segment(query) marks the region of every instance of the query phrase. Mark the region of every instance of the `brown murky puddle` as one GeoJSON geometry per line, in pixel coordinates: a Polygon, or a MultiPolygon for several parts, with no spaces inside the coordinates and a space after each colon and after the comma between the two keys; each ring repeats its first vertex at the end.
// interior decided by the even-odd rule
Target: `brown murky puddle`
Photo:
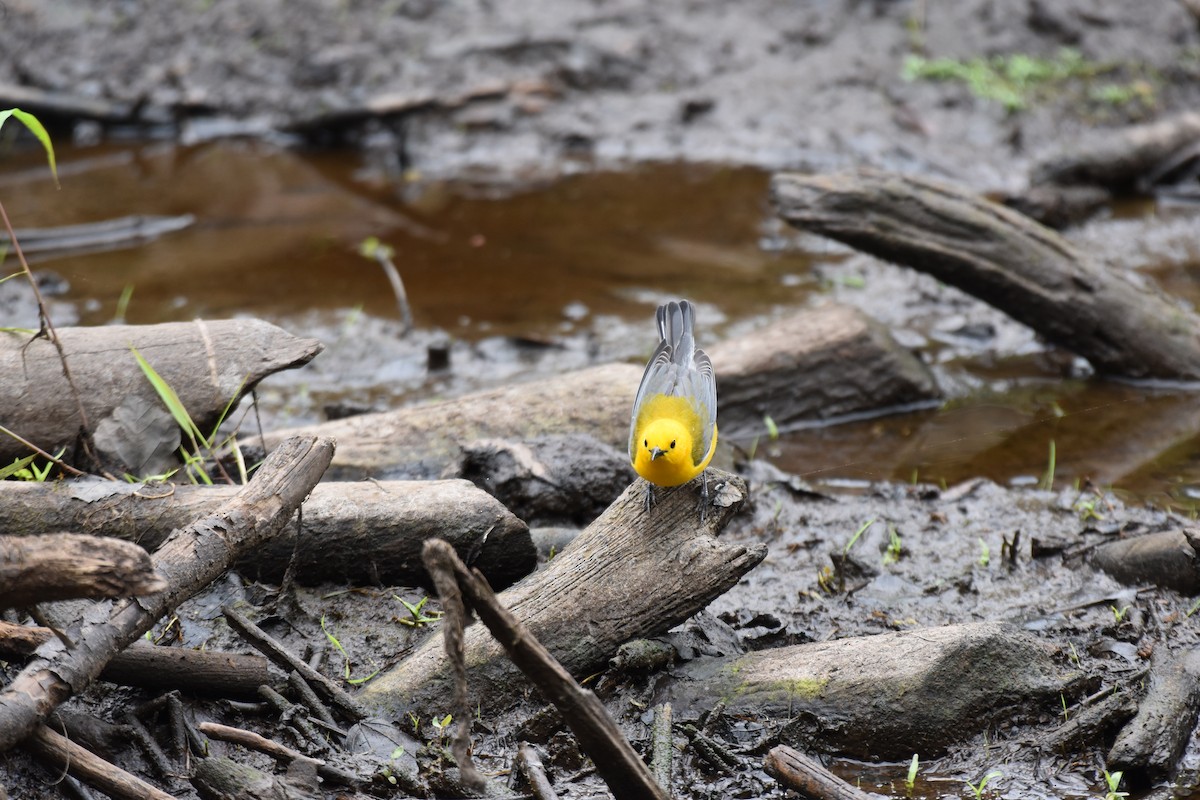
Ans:
{"type": "MultiPolygon", "coordinates": [[[[843,250],[786,232],[771,217],[766,198],[767,175],[755,170],[691,165],[648,166],[621,173],[581,174],[524,188],[428,183],[413,175],[393,179],[364,167],[358,155],[304,154],[248,141],[186,147],[165,143],[60,150],[62,189],[56,191],[37,152],[0,159],[0,192],[17,228],[92,222],[124,215],[195,215],[191,227],[136,246],[38,257],[36,266],[64,276],[81,324],[104,324],[114,319],[122,293],[133,287],[125,318],[133,324],[254,314],[333,344],[314,370],[276,378],[264,394],[270,418],[280,423],[317,420],[322,404],[344,400],[381,406],[614,358],[641,359],[650,343],[652,308],[666,296],[686,296],[699,302],[708,339],[746,330],[758,319],[806,304],[830,289],[819,268],[846,258],[843,250]],[[371,235],[392,246],[410,298],[418,331],[416,346],[397,342],[395,301],[380,269],[355,251],[371,235]],[[464,348],[448,376],[426,377],[423,348],[431,330],[444,331],[464,348]]],[[[1200,393],[1061,378],[1028,355],[976,363],[968,354],[940,368],[974,387],[941,408],[737,442],[816,482],[853,488],[864,480],[920,480],[951,484],[976,475],[1025,486],[1045,479],[1054,442],[1054,479],[1057,487],[1088,479],[1147,502],[1191,509],[1200,499],[1200,393]]],[[[1189,253],[1176,253],[1193,225],[1174,210],[1174,239],[1135,255],[1156,280],[1194,303],[1200,300],[1189,253]]],[[[865,310],[890,299],[873,297],[868,284],[857,294],[865,310]]],[[[1142,208],[1132,215],[1153,228],[1155,210],[1142,208]]],[[[1105,241],[1104,222],[1086,238],[1105,241]]]]}

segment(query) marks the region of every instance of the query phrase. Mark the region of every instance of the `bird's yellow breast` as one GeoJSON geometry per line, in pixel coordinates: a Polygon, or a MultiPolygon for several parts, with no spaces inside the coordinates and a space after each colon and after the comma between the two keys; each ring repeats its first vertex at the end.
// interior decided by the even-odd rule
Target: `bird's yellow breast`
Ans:
{"type": "Polygon", "coordinates": [[[716,430],[714,425],[710,446],[703,452],[697,452],[706,437],[705,425],[690,399],[676,396],[656,395],[646,399],[638,410],[633,465],[639,475],[654,484],[666,487],[681,485],[693,479],[706,468],[712,457],[716,443],[716,430]],[[651,457],[655,447],[663,452],[658,458],[651,457]]]}

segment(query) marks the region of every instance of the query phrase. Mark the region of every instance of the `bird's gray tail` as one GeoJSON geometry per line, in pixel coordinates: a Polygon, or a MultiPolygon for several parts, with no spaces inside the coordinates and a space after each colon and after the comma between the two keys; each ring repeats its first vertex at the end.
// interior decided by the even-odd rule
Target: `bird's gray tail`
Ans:
{"type": "Polygon", "coordinates": [[[656,317],[661,339],[670,345],[672,349],[671,363],[690,364],[695,347],[694,334],[694,315],[693,306],[686,300],[672,301],[659,307],[656,313],[656,317]]]}

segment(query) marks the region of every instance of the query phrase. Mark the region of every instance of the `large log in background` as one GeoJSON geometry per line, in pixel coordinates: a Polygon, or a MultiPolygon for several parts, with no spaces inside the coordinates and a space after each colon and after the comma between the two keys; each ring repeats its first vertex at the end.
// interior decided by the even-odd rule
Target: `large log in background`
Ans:
{"type": "MultiPolygon", "coordinates": [[[[298,338],[267,322],[247,319],[149,325],[60,328],[57,332],[80,397],[77,401],[65,378],[57,350],[49,340],[8,332],[0,337],[0,424],[51,454],[65,447],[64,461],[79,462],[80,400],[92,427],[100,457],[113,469],[140,475],[157,473],[178,447],[179,431],[129,349],[133,345],[171,387],[202,431],[209,432],[232,397],[249,392],[261,379],[275,372],[307,363],[323,349],[318,340],[298,338]]],[[[28,449],[8,436],[0,436],[0,464],[29,454],[28,449]]]]}
{"type": "Polygon", "coordinates": [[[166,586],[155,573],[148,553],[137,544],[81,534],[54,533],[29,536],[0,536],[0,609],[31,606],[42,602],[75,598],[128,597],[160,591],[166,586]]]}
{"type": "MultiPolygon", "coordinates": [[[[303,540],[296,550],[297,522],[292,519],[278,536],[248,554],[239,566],[245,573],[277,581],[295,554],[297,579],[307,582],[340,581],[379,584],[425,583],[427,579],[421,559],[422,544],[431,537],[449,541],[461,556],[499,586],[507,586],[535,568],[537,553],[526,525],[492,497],[465,480],[417,482],[398,481],[318,484],[303,506],[303,540]]],[[[153,551],[174,531],[216,510],[240,492],[237,486],[139,485],[94,479],[47,482],[0,482],[0,531],[18,535],[36,534],[48,527],[130,539],[153,551]]]]}
{"type": "MultiPolygon", "coordinates": [[[[855,309],[833,303],[776,322],[741,338],[706,347],[713,361],[718,381],[718,422],[724,435],[750,434],[764,430],[763,416],[769,414],[781,429],[804,422],[930,402],[939,396],[935,381],[918,358],[895,342],[883,328],[855,309]]],[[[458,460],[463,445],[482,439],[526,440],[563,433],[583,433],[624,452],[633,400],[644,368],[640,365],[612,364],[417,406],[357,416],[298,429],[280,431],[266,435],[267,448],[286,437],[303,433],[333,436],[340,442],[330,476],[335,479],[434,477],[458,460]]]]}
{"type": "MultiPolygon", "coordinates": [[[[578,679],[604,666],[619,646],[628,640],[660,635],[693,615],[732,586],[767,554],[765,545],[729,544],[714,538],[745,500],[745,483],[738,477],[711,468],[707,473],[714,501],[702,526],[697,513],[699,479],[674,490],[657,490],[658,503],[647,514],[645,507],[646,482],[637,480],[620,498],[544,568],[498,596],[501,603],[578,679]]],[[[422,713],[443,711],[452,692],[452,673],[439,629],[418,647],[407,659],[369,683],[359,695],[361,702],[394,712],[412,708],[422,713]]],[[[468,627],[463,639],[472,701],[491,714],[519,701],[531,687],[482,625],[468,627]]]]}
{"type": "Polygon", "coordinates": [[[1129,378],[1200,380],[1200,318],[1180,305],[1106,267],[1051,230],[1018,213],[962,189],[919,178],[863,168],[855,173],[809,176],[783,173],[772,178],[771,197],[778,214],[793,226],[832,238],[872,255],[928,273],[995,306],[1056,344],[1086,358],[1099,373],[1129,378]]]}
{"type": "Polygon", "coordinates": [[[1034,184],[1051,183],[1070,185],[1095,185],[1120,193],[1146,189],[1155,172],[1171,158],[1184,151],[1193,149],[1200,140],[1200,113],[1189,112],[1161,120],[1120,130],[1097,130],[1072,146],[1069,151],[1050,156],[1039,161],[1031,171],[1034,184]]]}

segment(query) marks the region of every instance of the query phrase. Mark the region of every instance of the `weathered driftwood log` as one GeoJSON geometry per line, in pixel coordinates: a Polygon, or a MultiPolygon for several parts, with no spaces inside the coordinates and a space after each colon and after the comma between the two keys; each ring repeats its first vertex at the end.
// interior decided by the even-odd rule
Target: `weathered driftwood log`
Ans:
{"type": "MultiPolygon", "coordinates": [[[[713,499],[705,524],[699,525],[696,510],[699,480],[673,490],[657,490],[657,504],[646,514],[645,495],[648,484],[638,481],[543,569],[499,595],[499,600],[577,678],[603,667],[620,644],[631,639],[659,635],[693,615],[733,585],[766,555],[766,547],[727,544],[713,537],[744,502],[745,486],[740,478],[711,469],[707,472],[713,499]]],[[[403,662],[371,681],[359,696],[364,703],[392,710],[412,708],[430,712],[444,706],[452,691],[451,669],[438,634],[425,641],[403,662]]],[[[464,644],[473,698],[486,709],[497,710],[518,701],[531,687],[482,626],[472,626],[465,631],[464,644]]]]}
{"type": "Polygon", "coordinates": [[[1032,707],[1055,701],[1071,680],[1052,662],[1050,648],[1008,624],[987,622],[865,636],[758,651],[730,659],[700,659],[676,668],[676,680],[664,693],[681,714],[709,709],[719,698],[725,700],[727,714],[791,721],[783,730],[783,743],[869,760],[893,760],[911,757],[912,753],[935,756],[950,745],[985,728],[1007,709],[1032,707]]]}
{"type": "MultiPolygon", "coordinates": [[[[258,686],[273,681],[266,659],[258,655],[158,646],[143,641],[137,641],[114,656],[98,677],[104,681],[145,688],[178,689],[194,694],[241,698],[256,696],[258,686]]],[[[0,621],[0,657],[15,659],[28,656],[54,635],[50,628],[26,626],[0,621]]]]}
{"type": "Polygon", "coordinates": [[[1186,595],[1200,594],[1200,529],[1185,528],[1176,530],[1158,532],[1102,544],[1092,553],[1091,563],[1125,584],[1141,585],[1147,583],[1174,590],[1186,595]]]}
{"type": "Polygon", "coordinates": [[[1038,741],[1045,752],[1067,755],[1109,740],[1110,735],[1137,712],[1137,701],[1128,692],[1116,692],[1103,699],[1081,708],[1074,708],[1068,719],[1038,741]]]}
{"type": "Polygon", "coordinates": [[[174,533],[154,556],[154,567],[167,583],[166,590],[148,597],[118,602],[100,601],[86,613],[77,628],[70,632],[75,645],[69,649],[58,637],[40,646],[34,658],[0,693],[0,752],[5,751],[27,736],[61,702],[86,688],[116,654],[148,630],[161,615],[172,609],[219,577],[246,551],[260,546],[280,531],[322,475],[332,457],[333,441],[309,437],[290,440],[272,454],[238,495],[215,512],[174,533]]]}
{"type": "Polygon", "coordinates": [[[149,554],[140,546],[134,543],[81,534],[56,533],[30,536],[0,536],[0,608],[22,607],[48,601],[76,598],[129,597],[156,592],[165,588],[165,584],[155,572],[149,554]]]}
{"type": "MultiPolygon", "coordinates": [[[[323,348],[315,339],[300,339],[267,322],[249,319],[134,326],[116,326],[57,329],[80,399],[76,398],[66,381],[57,350],[49,340],[11,333],[0,336],[0,424],[50,453],[66,448],[63,458],[71,464],[79,460],[80,401],[92,428],[99,457],[113,469],[139,475],[156,474],[173,459],[180,440],[179,430],[129,349],[134,346],[176,393],[202,432],[209,433],[232,398],[248,392],[268,374],[307,363],[323,348]]],[[[0,436],[0,464],[30,454],[20,443],[7,436],[0,436]]]]}
{"type": "Polygon", "coordinates": [[[1108,755],[1107,762],[1109,770],[1122,769],[1142,781],[1151,782],[1165,778],[1174,770],[1200,715],[1200,648],[1168,654],[1164,645],[1155,656],[1150,673],[1149,687],[1134,718],[1121,730],[1108,755]]]}
{"type": "MultiPolygon", "coordinates": [[[[856,309],[829,304],[794,315],[741,338],[707,348],[718,376],[718,423],[727,434],[764,430],[763,414],[770,414],[781,428],[799,422],[881,410],[934,399],[938,388],[920,361],[856,309]]],[[[334,436],[340,444],[330,476],[339,479],[436,476],[458,460],[462,446],[480,439],[530,440],[539,437],[572,433],[586,434],[624,453],[627,444],[629,419],[643,367],[616,363],[444,401],[378,413],[370,413],[300,429],[267,435],[268,448],[285,436],[303,432],[334,436]]]]}
{"type": "Polygon", "coordinates": [[[1037,183],[1084,184],[1097,185],[1119,193],[1145,188],[1144,184],[1163,165],[1179,152],[1194,147],[1200,140],[1200,113],[1188,112],[1177,116],[1117,131],[1107,130],[1097,131],[1080,142],[1073,142],[1070,151],[1041,160],[1033,169],[1032,182],[1037,183]]]}
{"type": "Polygon", "coordinates": [[[777,213],[793,226],[833,238],[872,255],[926,272],[989,303],[1038,332],[1050,342],[1083,356],[1101,373],[1131,378],[1200,380],[1200,318],[1159,293],[1139,285],[1094,260],[1054,232],[1017,213],[960,188],[909,176],[866,169],[854,173],[814,176],[779,174],[772,179],[771,194],[777,213]]]}
{"type": "MultiPolygon", "coordinates": [[[[420,583],[426,580],[419,553],[424,540],[440,537],[452,543],[460,554],[498,585],[507,586],[536,567],[536,552],[526,526],[497,501],[465,480],[418,482],[320,483],[304,503],[302,547],[296,549],[297,522],[291,519],[279,536],[244,556],[240,569],[263,579],[278,580],[294,553],[299,581],[348,581],[379,583],[420,583]]],[[[213,511],[238,494],[239,486],[139,485],[95,479],[48,482],[0,482],[0,531],[23,535],[53,527],[131,539],[152,551],[173,531],[213,511]]]]}

